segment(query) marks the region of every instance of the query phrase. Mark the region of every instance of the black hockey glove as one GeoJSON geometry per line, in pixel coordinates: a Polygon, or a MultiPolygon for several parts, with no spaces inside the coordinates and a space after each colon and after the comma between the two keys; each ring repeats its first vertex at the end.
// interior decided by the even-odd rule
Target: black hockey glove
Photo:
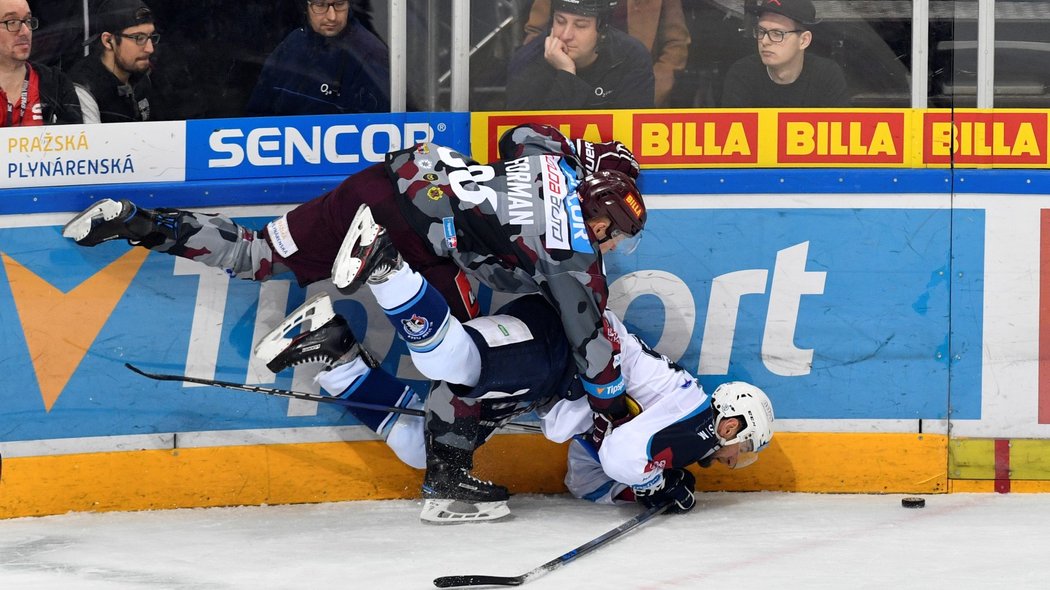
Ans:
{"type": "Polygon", "coordinates": [[[634,179],[638,178],[640,167],[632,152],[619,141],[596,143],[580,139],[575,139],[574,144],[580,161],[588,176],[599,170],[615,170],[623,173],[634,179]]]}
{"type": "Polygon", "coordinates": [[[673,502],[666,513],[684,513],[690,511],[695,506],[695,477],[690,471],[680,468],[669,468],[664,470],[662,482],[651,488],[641,490],[635,489],[636,500],[648,508],[656,506],[668,501],[673,502]]]}
{"type": "Polygon", "coordinates": [[[596,450],[600,448],[605,438],[611,433],[613,429],[628,422],[641,412],[641,408],[637,401],[627,394],[622,394],[613,400],[611,405],[605,409],[593,415],[593,426],[590,432],[591,440],[596,450]]]}

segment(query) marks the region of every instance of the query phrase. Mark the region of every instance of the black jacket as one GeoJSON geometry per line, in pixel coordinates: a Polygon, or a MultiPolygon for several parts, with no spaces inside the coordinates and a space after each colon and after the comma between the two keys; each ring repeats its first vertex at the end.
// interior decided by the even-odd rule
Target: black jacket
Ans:
{"type": "MultiPolygon", "coordinates": [[[[45,125],[54,124],[77,124],[82,123],[82,115],[80,105],[73,84],[68,77],[59,70],[40,64],[29,62],[38,77],[40,102],[42,106],[42,117],[45,125]]],[[[4,124],[1,118],[0,124],[4,124]]]]}
{"type": "Polygon", "coordinates": [[[101,123],[118,122],[145,121],[157,118],[152,105],[153,86],[149,73],[132,77],[126,85],[104,66],[99,58],[94,55],[80,61],[69,73],[74,84],[90,94],[97,105],[101,123]]]}
{"type": "Polygon", "coordinates": [[[266,61],[254,90],[244,110],[246,116],[389,112],[390,108],[389,87],[389,51],[382,41],[354,18],[350,18],[343,34],[333,38],[323,37],[308,27],[297,29],[288,35],[266,61]]]}
{"type": "Polygon", "coordinates": [[[626,33],[609,26],[599,44],[597,60],[586,68],[578,70],[575,75],[556,69],[547,62],[544,56],[544,36],[539,36],[516,51],[509,66],[507,91],[507,108],[514,110],[554,110],[650,108],[654,107],[655,87],[651,55],[643,44],[626,33]]]}

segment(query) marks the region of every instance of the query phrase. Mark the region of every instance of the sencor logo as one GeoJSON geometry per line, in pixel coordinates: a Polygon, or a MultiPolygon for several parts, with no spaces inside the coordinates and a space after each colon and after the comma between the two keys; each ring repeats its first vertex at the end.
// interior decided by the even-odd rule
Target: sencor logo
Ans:
{"type": "Polygon", "coordinates": [[[381,162],[389,151],[408,147],[433,138],[434,132],[428,123],[407,123],[402,127],[392,124],[378,124],[368,125],[361,129],[356,125],[311,126],[300,129],[295,127],[262,127],[249,130],[239,129],[219,129],[209,134],[208,147],[221,157],[208,158],[208,168],[231,168],[245,164],[262,167],[293,165],[297,163],[318,164],[324,162],[338,164],[356,163],[363,159],[369,162],[381,162]]]}

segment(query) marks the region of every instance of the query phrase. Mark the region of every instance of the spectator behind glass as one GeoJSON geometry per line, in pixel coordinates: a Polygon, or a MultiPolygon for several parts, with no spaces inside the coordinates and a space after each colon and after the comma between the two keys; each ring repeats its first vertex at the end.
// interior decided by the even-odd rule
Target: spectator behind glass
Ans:
{"type": "Polygon", "coordinates": [[[507,92],[507,109],[517,110],[604,109],[652,108],[654,104],[654,80],[651,56],[643,44],[626,33],[609,26],[609,20],[619,0],[554,0],[550,36],[537,37],[514,52],[509,68],[507,92]]]}
{"type": "Polygon", "coordinates": [[[0,127],[20,127],[50,124],[81,123],[82,117],[79,103],[72,82],[61,71],[28,61],[32,46],[33,31],[39,27],[39,20],[32,16],[26,0],[0,0],[0,127]]]}
{"type": "MultiPolygon", "coordinates": [[[[650,52],[653,63],[655,90],[655,106],[659,108],[666,107],[675,83],[676,74],[685,69],[691,37],[685,21],[681,0],[625,0],[616,9],[613,16],[614,26],[619,18],[625,19],[627,33],[643,43],[650,52]]],[[[534,0],[525,29],[524,45],[548,32],[551,20],[551,0],[534,0]]]]}
{"type": "Polygon", "coordinates": [[[305,4],[308,27],[293,30],[267,59],[254,90],[245,108],[247,116],[386,112],[390,110],[389,85],[389,52],[384,42],[366,27],[351,10],[350,0],[309,0],[305,4]]]}
{"type": "Polygon", "coordinates": [[[729,108],[740,107],[844,107],[849,105],[849,95],[842,70],[834,61],[812,54],[806,56],[805,51],[812,43],[812,33],[807,27],[818,22],[811,0],[762,0],[757,9],[758,19],[753,32],[757,42],[758,55],[750,55],[734,63],[727,72],[723,89],[721,106],[729,108]]]}
{"type": "Polygon", "coordinates": [[[91,54],[76,64],[70,72],[81,104],[85,123],[144,121],[161,118],[152,99],[155,91],[151,77],[151,57],[159,40],[152,11],[140,0],[103,0],[89,17],[91,54]]]}

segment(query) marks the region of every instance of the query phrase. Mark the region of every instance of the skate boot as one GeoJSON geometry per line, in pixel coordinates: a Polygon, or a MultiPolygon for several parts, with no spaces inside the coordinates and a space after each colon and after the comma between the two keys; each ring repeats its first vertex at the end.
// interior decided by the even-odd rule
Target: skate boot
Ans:
{"type": "Polygon", "coordinates": [[[267,369],[276,373],[293,366],[308,363],[322,363],[328,370],[361,355],[369,366],[376,367],[378,363],[369,353],[360,346],[344,318],[334,312],[330,298],[325,292],[311,298],[293,312],[278,326],[268,334],[257,344],[254,354],[266,362],[267,369]],[[288,334],[301,326],[298,335],[288,338],[288,334]]]}
{"type": "Polygon", "coordinates": [[[334,262],[331,274],[333,283],[342,293],[351,294],[357,291],[365,282],[376,284],[384,282],[388,276],[398,269],[404,264],[400,254],[393,245],[385,228],[376,223],[367,205],[361,205],[354,218],[334,262]]]}
{"type": "Polygon", "coordinates": [[[470,473],[469,458],[465,466],[462,461],[448,462],[428,451],[426,473],[422,488],[424,504],[420,517],[423,521],[440,524],[447,524],[463,522],[496,520],[511,514],[507,502],[509,495],[507,488],[475,477],[470,473]]]}
{"type": "Polygon", "coordinates": [[[63,227],[62,235],[75,241],[78,245],[91,247],[104,242],[123,238],[133,245],[139,245],[149,248],[162,244],[165,240],[177,238],[177,220],[175,215],[167,215],[147,209],[141,209],[128,200],[115,201],[111,199],[103,199],[93,204],[71,220],[63,227]]]}

